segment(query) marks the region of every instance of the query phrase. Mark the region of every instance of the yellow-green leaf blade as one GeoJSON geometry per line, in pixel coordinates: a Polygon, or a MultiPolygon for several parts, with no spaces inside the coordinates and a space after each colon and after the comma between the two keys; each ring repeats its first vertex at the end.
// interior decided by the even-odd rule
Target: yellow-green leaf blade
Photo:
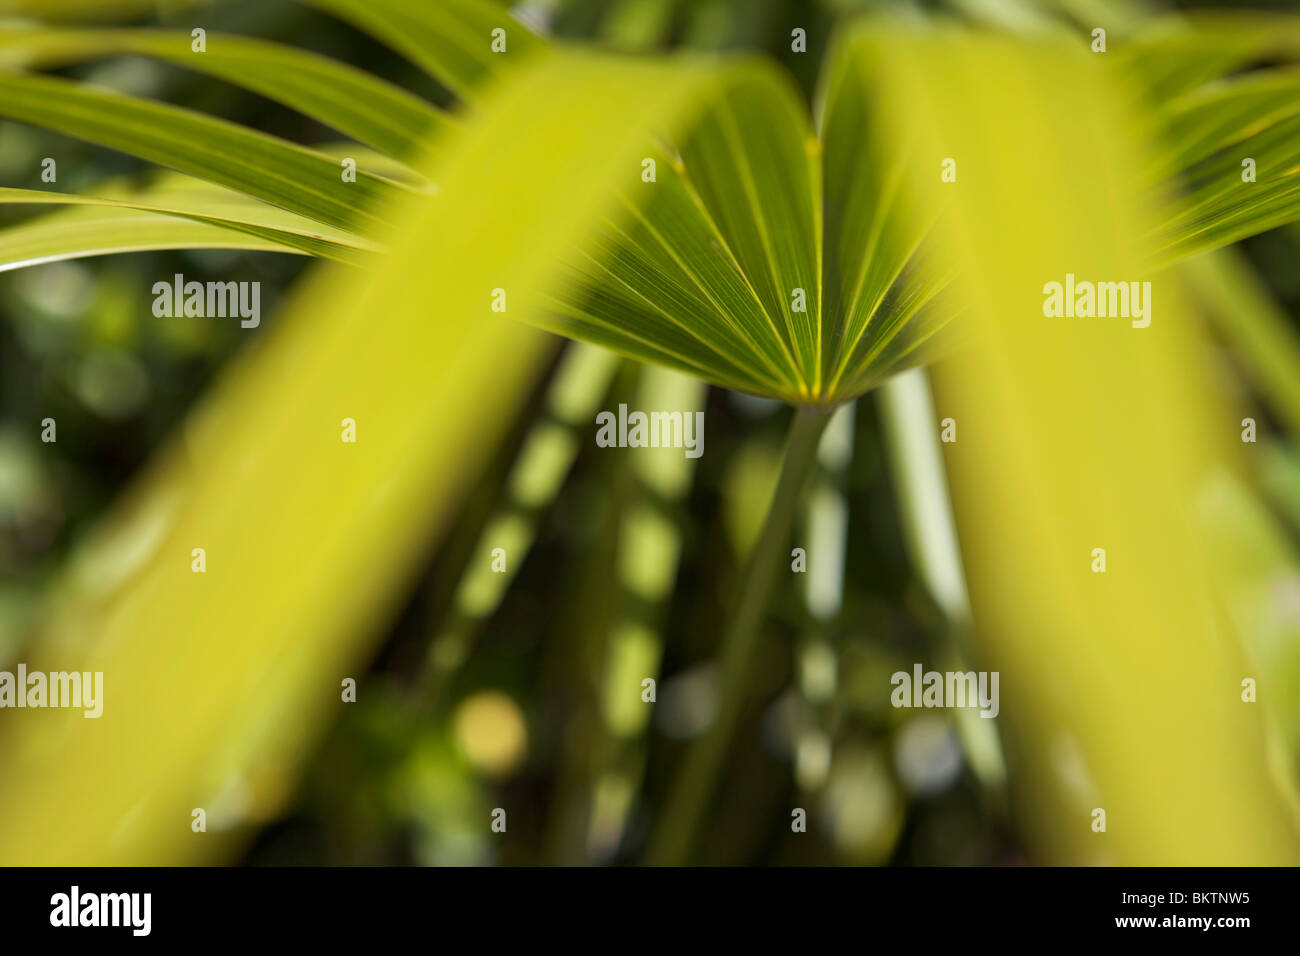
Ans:
{"type": "Polygon", "coordinates": [[[502,8],[471,0],[299,0],[352,23],[408,58],[463,98],[509,63],[543,49],[545,44],[502,8]],[[504,30],[504,52],[493,52],[493,30],[504,30]]]}
{"type": "Polygon", "coordinates": [[[238,249],[303,254],[302,250],[279,242],[212,224],[128,208],[88,207],[74,212],[47,216],[0,230],[0,271],[65,260],[111,254],[168,249],[238,249]]]}
{"type": "Polygon", "coordinates": [[[313,219],[343,228],[376,223],[375,205],[401,187],[358,169],[355,182],[343,182],[341,166],[318,154],[275,137],[190,110],[89,87],[59,78],[0,73],[0,115],[57,131],[127,153],[232,188],[313,219]]]}
{"type": "Polygon", "coordinates": [[[225,80],[275,100],[380,151],[395,156],[408,156],[427,138],[454,126],[447,114],[401,88],[361,70],[323,56],[276,43],[227,34],[208,33],[204,52],[193,52],[189,33],[157,30],[69,30],[4,27],[0,29],[0,62],[46,67],[119,54],[134,54],[157,58],[225,80]]]}
{"type": "Polygon", "coordinates": [[[786,83],[771,82],[760,98],[751,88],[735,87],[720,94],[680,147],[685,175],[760,301],[776,335],[796,361],[799,391],[807,399],[818,393],[820,378],[821,321],[820,234],[821,177],[814,162],[818,147],[805,112],[786,83]]]}
{"type": "MultiPolygon", "coordinates": [[[[244,233],[312,255],[352,262],[359,261],[366,252],[379,248],[364,238],[322,229],[320,224],[227,190],[182,193],[173,189],[163,196],[155,192],[148,198],[122,199],[0,187],[0,205],[100,206],[134,210],[165,216],[175,216],[244,233]]],[[[1,242],[7,230],[0,230],[1,242]]]]}

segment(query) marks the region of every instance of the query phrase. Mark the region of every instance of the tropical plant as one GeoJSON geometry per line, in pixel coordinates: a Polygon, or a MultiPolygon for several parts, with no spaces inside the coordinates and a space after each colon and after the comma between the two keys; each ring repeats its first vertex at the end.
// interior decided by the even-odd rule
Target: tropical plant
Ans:
{"type": "MultiPolygon", "coordinates": [[[[762,62],[716,58],[639,59],[552,43],[480,0],[308,0],[390,45],[455,93],[459,106],[447,112],[385,80],[316,54],[249,38],[208,33],[201,53],[188,32],[21,25],[0,29],[0,115],[129,153],[171,171],[148,182],[112,183],[94,194],[5,188],[0,203],[69,206],[0,231],[0,268],[156,248],[246,248],[335,259],[226,381],[61,592],[46,647],[74,649],[125,674],[123,697],[139,700],[95,759],[129,782],[104,795],[88,833],[127,826],[127,837],[68,847],[98,860],[182,858],[150,814],[121,821],[142,786],[168,814],[238,772],[244,779],[280,781],[275,768],[303,743],[288,727],[324,710],[313,690],[364,653],[364,623],[394,600],[410,567],[536,377],[549,341],[491,317],[492,291],[507,292],[507,317],[720,386],[782,401],[795,409],[771,505],[742,573],[720,652],[721,709],[680,770],[659,821],[650,860],[686,861],[746,698],[757,633],[826,424],[837,409],[947,350],[962,313],[990,311],[972,295],[968,272],[979,255],[950,248],[974,207],[939,198],[941,149],[908,111],[950,112],[963,96],[938,104],[935,82],[902,86],[899,58],[938,68],[944,57],[979,73],[1007,56],[1023,59],[1022,75],[1060,93],[1040,50],[1062,58],[1104,92],[1076,97],[1087,138],[1113,134],[1135,146],[1135,170],[1099,170],[1137,194],[1167,197],[1131,221],[1146,231],[1126,239],[1130,259],[1155,269],[1300,218],[1300,74],[1292,67],[1244,68],[1300,49],[1300,22],[1291,17],[1174,19],[1135,31],[1107,63],[1088,62],[1087,40],[1057,22],[1040,35],[984,45],[948,25],[869,22],[843,27],[826,59],[812,111],[789,78],[762,62]],[[41,70],[120,53],[154,57],[243,86],[331,127],[349,140],[310,148],[186,108],[94,88],[41,70]],[[245,670],[269,659],[284,662],[294,676],[262,707],[245,670]],[[181,556],[196,542],[239,560],[195,585],[181,556]],[[169,694],[150,696],[148,673],[181,673],[197,666],[209,672],[169,694]],[[365,429],[364,455],[339,447],[331,428],[346,413],[365,429]],[[1131,136],[1118,91],[1152,103],[1150,126],[1131,136]],[[177,736],[133,753],[161,712],[177,722],[177,736]],[[1242,190],[1241,156],[1257,157],[1257,187],[1242,190]],[[294,575],[294,552],[312,546],[315,572],[294,575]],[[431,383],[421,363],[437,357],[455,371],[431,383]],[[122,562],[110,587],[95,576],[122,562]],[[187,754],[221,755],[210,766],[187,754]],[[293,390],[270,387],[288,374],[293,390]]],[[[78,760],[28,764],[19,749],[9,770],[45,783],[5,797],[5,820],[54,820],[63,808],[34,796],[66,785],[78,760]]],[[[1011,190],[1019,181],[971,147],[960,176],[1011,190]]],[[[922,562],[960,567],[954,539],[918,543],[922,562]]],[[[924,428],[896,391],[894,429],[924,428]]],[[[938,520],[916,501],[912,527],[938,520]]],[[[30,860],[35,847],[16,841],[10,857],[30,860]]],[[[563,478],[563,453],[544,487],[563,478]]],[[[989,106],[990,128],[1008,116],[989,106]]],[[[990,229],[1024,227],[1012,217],[990,229]]]]}

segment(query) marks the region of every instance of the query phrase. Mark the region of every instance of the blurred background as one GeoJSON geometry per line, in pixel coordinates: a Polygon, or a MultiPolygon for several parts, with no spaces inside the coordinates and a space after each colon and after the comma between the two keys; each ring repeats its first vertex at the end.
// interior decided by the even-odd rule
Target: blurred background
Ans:
{"type": "MultiPolygon", "coordinates": [[[[243,864],[612,864],[642,860],[655,813],[684,749],[708,724],[718,694],[711,662],[741,557],[758,532],[791,411],[780,404],[708,387],[582,346],[564,347],[418,579],[372,662],[285,800],[265,812],[245,806],[243,864]],[[594,413],[622,402],[641,408],[707,408],[707,453],[702,457],[606,454],[592,442],[594,413]],[[639,673],[660,673],[653,710],[608,693],[639,673]],[[494,839],[482,808],[508,807],[510,840],[494,839]],[[498,542],[510,542],[507,574],[491,574],[481,556],[498,542]]],[[[991,727],[961,727],[952,712],[893,710],[879,688],[914,662],[954,659],[963,637],[913,568],[879,405],[871,395],[838,413],[819,450],[819,468],[794,539],[840,571],[828,576],[778,575],[751,692],[761,702],[735,737],[694,860],[714,864],[1034,864],[1018,833],[1003,757],[991,727]],[[790,808],[808,808],[808,832],[791,832],[790,808]]],[[[304,257],[239,251],[176,251],[78,259],[0,273],[0,670],[22,660],[43,595],[76,546],[231,358],[275,323],[276,307],[311,261],[304,257]],[[152,316],[150,287],[159,275],[261,281],[263,322],[255,333],[223,321],[178,322],[152,316]],[[57,418],[58,444],[42,445],[37,422],[57,418]]],[[[875,4],[865,0],[561,0],[523,4],[516,15],[546,32],[627,51],[689,48],[761,51],[787,67],[810,98],[834,20],[879,6],[1008,27],[1046,17],[1086,25],[1100,15],[1118,23],[1194,4],[996,3],[984,0],[875,4]],[[790,54],[791,27],[808,30],[809,56],[790,54]]],[[[296,3],[224,2],[204,14],[207,27],[291,43],[359,66],[443,105],[452,98],[425,75],[358,31],[296,3]]],[[[113,57],[63,74],[201,110],[309,144],[337,137],[296,113],[216,80],[141,58],[113,57]]],[[[1222,375],[1260,420],[1265,534],[1290,556],[1300,534],[1300,460],[1288,424],[1256,382],[1256,367],[1220,334],[1222,375]]],[[[0,185],[41,189],[40,158],[57,155],[64,191],[135,175],[146,167],[130,157],[15,123],[0,121],[0,185]]],[[[1300,232],[1287,227],[1244,242],[1237,250],[1288,334],[1300,334],[1300,232]]],[[[1300,579],[1274,594],[1278,639],[1293,648],[1300,615],[1300,579]]],[[[191,18],[163,13],[138,22],[188,30],[191,18]]],[[[30,207],[4,206],[3,225],[35,215],[30,207]]]]}

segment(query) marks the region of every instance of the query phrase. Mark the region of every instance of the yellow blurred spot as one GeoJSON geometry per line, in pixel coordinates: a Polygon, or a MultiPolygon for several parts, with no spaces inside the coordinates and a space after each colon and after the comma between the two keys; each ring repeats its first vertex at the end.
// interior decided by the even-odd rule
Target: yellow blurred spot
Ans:
{"type": "Polygon", "coordinates": [[[527,731],[520,709],[509,697],[499,691],[484,691],[472,695],[463,701],[457,709],[454,719],[454,733],[459,748],[476,769],[490,776],[505,776],[517,769],[527,752],[527,731]]]}

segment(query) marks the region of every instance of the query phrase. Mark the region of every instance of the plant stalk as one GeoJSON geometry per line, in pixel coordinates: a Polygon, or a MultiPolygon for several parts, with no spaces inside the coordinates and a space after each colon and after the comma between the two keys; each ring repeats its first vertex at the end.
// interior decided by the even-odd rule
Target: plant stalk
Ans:
{"type": "Polygon", "coordinates": [[[731,622],[721,644],[718,712],[706,733],[692,745],[674,779],[650,843],[648,862],[653,865],[680,865],[688,860],[705,809],[714,791],[723,760],[745,709],[750,688],[750,675],[764,611],[791,532],[799,496],[815,464],[817,444],[831,417],[828,410],[799,408],[793,416],[783,457],[782,469],[762,531],[746,561],[731,622]]]}

